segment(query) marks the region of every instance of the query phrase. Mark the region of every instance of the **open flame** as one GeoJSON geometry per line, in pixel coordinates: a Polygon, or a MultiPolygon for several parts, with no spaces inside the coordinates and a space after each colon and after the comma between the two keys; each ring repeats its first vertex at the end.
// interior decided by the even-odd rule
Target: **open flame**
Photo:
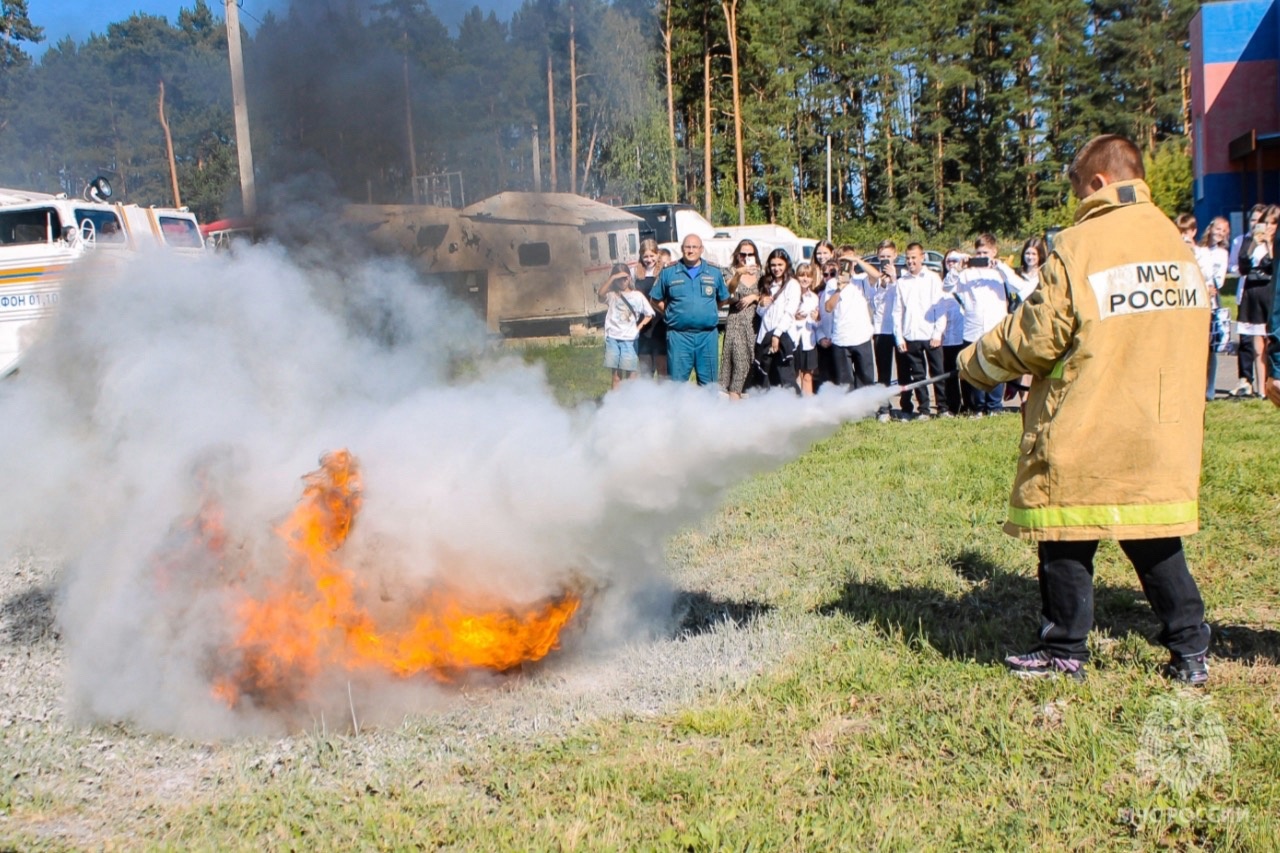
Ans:
{"type": "Polygon", "coordinates": [[[322,673],[343,672],[349,675],[378,672],[402,678],[425,676],[445,683],[477,669],[501,672],[542,658],[558,647],[560,635],[583,601],[574,590],[539,603],[519,605],[443,584],[408,595],[408,602],[398,607],[371,609],[370,594],[355,573],[337,557],[351,531],[363,500],[359,464],[351,453],[343,449],[323,456],[320,468],[304,477],[304,493],[294,512],[275,530],[288,546],[289,561],[282,575],[257,596],[243,590],[233,608],[237,633],[232,646],[222,658],[232,663],[214,683],[214,694],[234,708],[246,695],[262,706],[280,706],[305,698],[309,688],[322,673]]]}

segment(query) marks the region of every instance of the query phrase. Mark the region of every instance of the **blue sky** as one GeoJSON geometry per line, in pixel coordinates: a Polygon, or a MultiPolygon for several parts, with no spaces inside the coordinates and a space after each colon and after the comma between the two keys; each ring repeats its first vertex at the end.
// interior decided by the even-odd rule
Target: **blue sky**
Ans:
{"type": "MultiPolygon", "coordinates": [[[[174,24],[181,8],[194,6],[195,0],[29,0],[28,9],[32,22],[45,29],[45,42],[32,49],[29,45],[27,51],[38,58],[46,47],[69,35],[79,42],[92,33],[104,33],[110,23],[126,19],[136,11],[165,17],[174,24]]],[[[487,11],[492,9],[505,21],[522,0],[432,0],[431,5],[438,16],[452,29],[467,10],[476,5],[487,11]]],[[[270,10],[287,8],[289,0],[240,0],[242,23],[251,31],[256,27],[255,18],[261,18],[270,10]]],[[[205,0],[217,16],[221,18],[225,0],[205,0]]],[[[322,2],[322,0],[296,0],[301,3],[322,2]]]]}
{"type": "MultiPolygon", "coordinates": [[[[164,16],[172,23],[176,22],[180,8],[194,6],[194,0],[28,0],[29,15],[33,23],[44,28],[45,41],[42,46],[48,46],[69,35],[80,42],[92,33],[104,33],[110,23],[126,19],[135,12],[164,16]]],[[[254,22],[247,15],[254,14],[260,17],[271,7],[272,0],[242,0],[243,22],[252,29],[254,22]]],[[[222,0],[206,0],[217,16],[221,17],[223,4],[222,0]]]]}

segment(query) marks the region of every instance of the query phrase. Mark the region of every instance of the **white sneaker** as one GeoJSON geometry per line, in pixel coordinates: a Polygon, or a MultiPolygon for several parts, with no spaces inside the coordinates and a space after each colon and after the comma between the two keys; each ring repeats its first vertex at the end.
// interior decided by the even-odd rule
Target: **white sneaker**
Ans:
{"type": "Polygon", "coordinates": [[[915,419],[918,421],[923,422],[931,420],[931,415],[927,414],[921,414],[915,419]]]}
{"type": "Polygon", "coordinates": [[[1253,395],[1253,389],[1251,385],[1247,380],[1241,379],[1236,389],[1230,394],[1237,397],[1249,397],[1253,395]]]}
{"type": "Polygon", "coordinates": [[[877,418],[878,422],[883,423],[889,423],[892,419],[890,413],[880,413],[877,418]]]}

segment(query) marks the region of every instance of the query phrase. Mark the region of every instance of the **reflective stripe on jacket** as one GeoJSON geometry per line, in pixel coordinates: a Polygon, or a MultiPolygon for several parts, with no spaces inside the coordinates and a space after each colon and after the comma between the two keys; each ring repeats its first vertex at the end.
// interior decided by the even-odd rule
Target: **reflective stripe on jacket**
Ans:
{"type": "Polygon", "coordinates": [[[984,390],[1027,373],[1034,376],[1024,413],[1018,468],[1005,529],[1009,534],[1039,540],[1140,539],[1185,535],[1197,531],[1210,302],[1196,259],[1167,217],[1150,202],[1150,191],[1142,180],[1110,184],[1081,203],[1074,225],[1056,235],[1054,250],[1041,272],[1040,287],[1014,313],[959,355],[958,366],[966,380],[984,390]]]}

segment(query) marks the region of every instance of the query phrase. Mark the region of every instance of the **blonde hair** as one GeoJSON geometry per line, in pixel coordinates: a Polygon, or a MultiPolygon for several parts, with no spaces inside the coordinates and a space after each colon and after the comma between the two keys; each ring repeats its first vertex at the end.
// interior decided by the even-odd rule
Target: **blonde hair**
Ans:
{"type": "Polygon", "coordinates": [[[655,255],[654,268],[655,277],[662,267],[661,259],[657,242],[651,238],[646,238],[640,242],[636,260],[634,266],[634,277],[637,279],[644,279],[646,270],[643,259],[646,252],[651,252],[655,255]]]}
{"type": "Polygon", "coordinates": [[[1202,236],[1201,245],[1209,248],[1214,226],[1221,223],[1227,226],[1227,230],[1228,238],[1221,245],[1228,245],[1230,240],[1230,222],[1224,217],[1218,216],[1211,219],[1202,236]]]}
{"type": "Polygon", "coordinates": [[[811,282],[809,289],[814,291],[818,290],[819,286],[825,286],[825,282],[821,274],[817,269],[815,265],[809,262],[801,262],[795,269],[795,277],[799,280],[802,276],[807,275],[811,276],[811,282]]]}

